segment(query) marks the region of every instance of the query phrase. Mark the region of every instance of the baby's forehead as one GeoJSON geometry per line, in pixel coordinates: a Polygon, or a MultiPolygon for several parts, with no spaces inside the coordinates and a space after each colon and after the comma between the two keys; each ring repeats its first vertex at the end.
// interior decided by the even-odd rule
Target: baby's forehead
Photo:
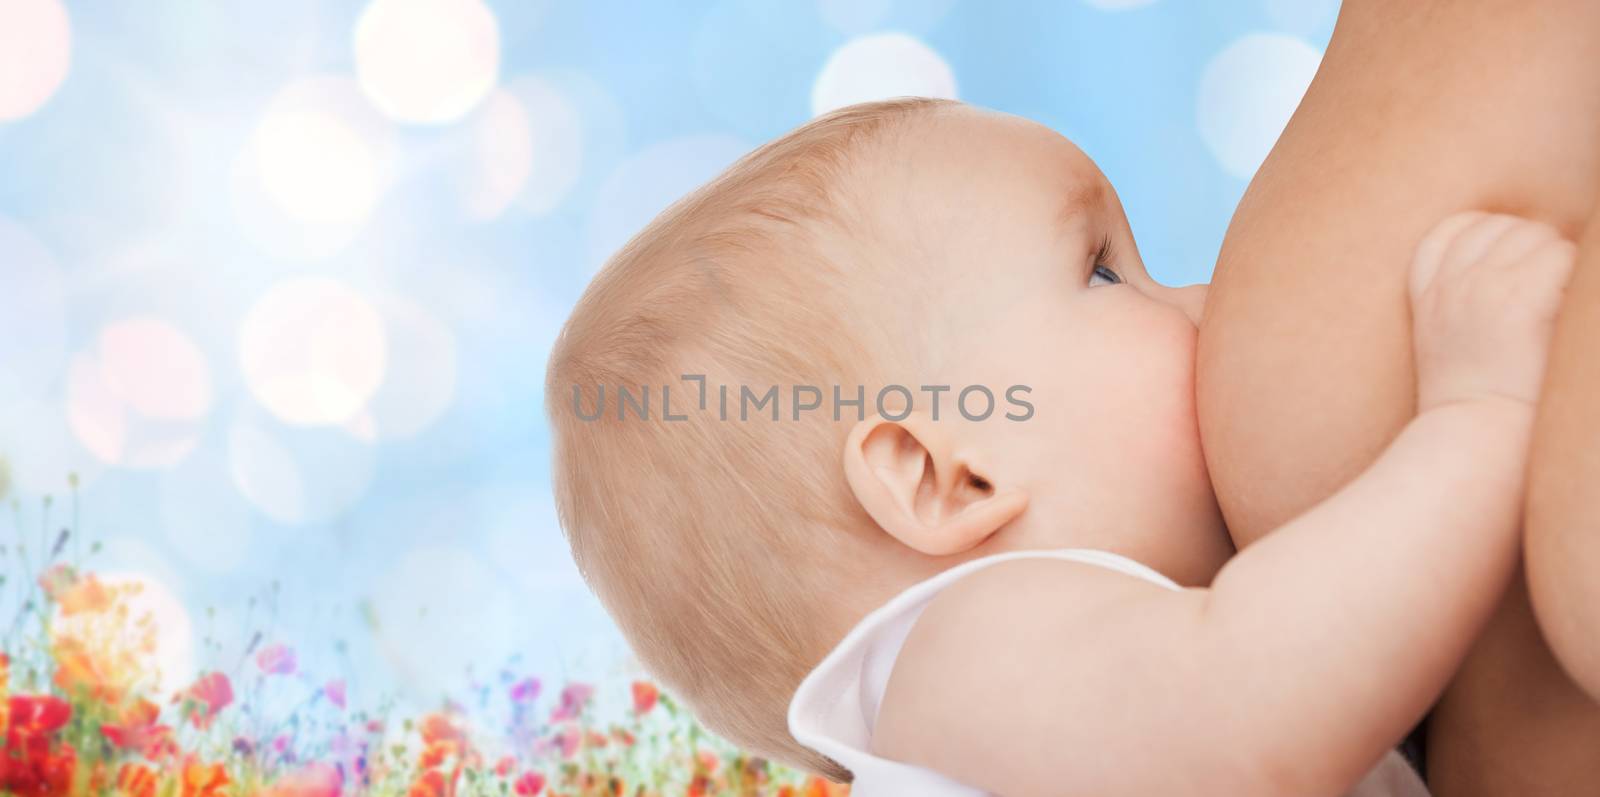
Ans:
{"type": "Polygon", "coordinates": [[[886,224],[917,226],[923,233],[952,232],[974,223],[998,224],[1002,219],[1030,225],[1081,223],[1106,211],[1116,201],[1113,189],[1093,161],[1067,139],[1040,124],[1005,114],[962,108],[912,121],[900,135],[860,154],[868,161],[861,173],[861,194],[886,224]]]}

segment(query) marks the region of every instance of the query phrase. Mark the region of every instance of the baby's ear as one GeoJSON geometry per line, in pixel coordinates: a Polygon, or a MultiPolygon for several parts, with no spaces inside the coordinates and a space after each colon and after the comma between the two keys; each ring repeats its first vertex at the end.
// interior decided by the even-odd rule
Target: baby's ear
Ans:
{"type": "Polygon", "coordinates": [[[950,419],[940,423],[919,410],[898,421],[877,416],[860,421],[849,434],[844,451],[844,474],[857,500],[881,528],[907,546],[927,555],[940,556],[960,553],[972,549],[1022,513],[1027,504],[1027,494],[1019,487],[996,483],[994,475],[976,463],[976,453],[956,444],[950,419]]]}

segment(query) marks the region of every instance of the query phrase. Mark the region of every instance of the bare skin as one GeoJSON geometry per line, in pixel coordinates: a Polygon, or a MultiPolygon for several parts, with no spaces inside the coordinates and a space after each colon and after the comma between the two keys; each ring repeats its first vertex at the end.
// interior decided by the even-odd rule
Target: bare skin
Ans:
{"type": "Polygon", "coordinates": [[[1525,537],[1527,578],[1540,627],[1566,671],[1592,696],[1600,696],[1600,583],[1595,577],[1600,570],[1600,505],[1594,485],[1600,484],[1600,452],[1595,445],[1600,436],[1600,371],[1594,363],[1593,342],[1600,338],[1600,223],[1591,222],[1573,280],[1564,298],[1546,384],[1553,393],[1541,401],[1530,463],[1525,537]]]}
{"type": "MultiPolygon", "coordinates": [[[[1506,212],[1544,221],[1575,237],[1583,231],[1600,189],[1600,70],[1595,68],[1600,5],[1589,0],[1484,0],[1480,2],[1347,0],[1318,75],[1296,115],[1243,198],[1223,246],[1199,339],[1198,406],[1207,461],[1230,532],[1240,549],[1322,500],[1369,465],[1414,415],[1415,401],[1405,282],[1406,265],[1419,240],[1441,217],[1467,208],[1506,212]]],[[[1539,634],[1525,588],[1519,580],[1442,699],[1428,724],[1428,776],[1436,795],[1569,795],[1600,782],[1600,708],[1566,675],[1539,634]]],[[[1570,384],[1589,408],[1600,406],[1600,376],[1575,352],[1600,331],[1600,317],[1566,334],[1566,360],[1552,368],[1550,396],[1570,384]]],[[[1594,412],[1584,422],[1548,421],[1546,439],[1598,429],[1594,412]]],[[[1591,499],[1565,502],[1563,511],[1600,518],[1600,505],[1591,499]]],[[[1577,462],[1580,454],[1547,444],[1550,462],[1577,462]]],[[[1588,277],[1590,306],[1600,306],[1600,277],[1588,277]]],[[[1569,603],[1599,604],[1594,593],[1574,593],[1569,603]]],[[[1581,258],[1600,270],[1600,255],[1592,244],[1581,258]]],[[[1586,451],[1588,473],[1600,474],[1600,461],[1586,451]]]]}

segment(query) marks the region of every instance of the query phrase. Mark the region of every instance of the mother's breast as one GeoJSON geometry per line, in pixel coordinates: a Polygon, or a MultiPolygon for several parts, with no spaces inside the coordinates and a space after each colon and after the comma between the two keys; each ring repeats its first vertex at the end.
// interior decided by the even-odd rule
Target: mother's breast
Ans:
{"type": "Polygon", "coordinates": [[[1247,191],[1226,236],[1206,309],[1198,357],[1198,407],[1208,466],[1235,541],[1244,546],[1328,495],[1370,463],[1412,415],[1414,390],[1404,276],[1413,247],[1435,222],[1457,209],[1482,208],[1542,218],[1574,233],[1590,212],[1600,180],[1600,2],[1586,0],[1528,3],[1371,2],[1348,0],[1318,76],[1285,133],[1247,191]]]}

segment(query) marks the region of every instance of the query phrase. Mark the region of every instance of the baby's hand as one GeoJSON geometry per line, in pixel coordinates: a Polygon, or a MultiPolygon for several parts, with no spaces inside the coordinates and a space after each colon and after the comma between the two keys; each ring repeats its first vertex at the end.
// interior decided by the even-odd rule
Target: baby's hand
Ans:
{"type": "Polygon", "coordinates": [[[1548,225],[1508,215],[1471,212],[1449,216],[1421,241],[1411,269],[1409,288],[1413,313],[1419,412],[1448,403],[1496,397],[1534,404],[1538,397],[1554,318],[1573,265],[1577,247],[1548,225]]]}

